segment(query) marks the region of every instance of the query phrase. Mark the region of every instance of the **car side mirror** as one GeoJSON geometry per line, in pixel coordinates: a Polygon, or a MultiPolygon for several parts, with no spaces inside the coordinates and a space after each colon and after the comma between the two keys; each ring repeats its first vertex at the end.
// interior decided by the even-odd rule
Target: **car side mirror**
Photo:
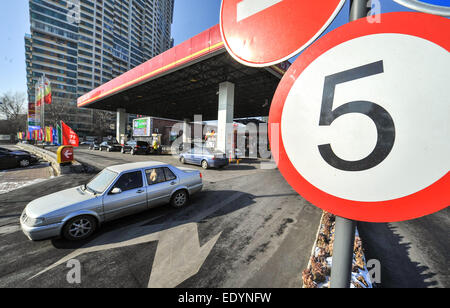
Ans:
{"type": "Polygon", "coordinates": [[[118,194],[122,193],[122,190],[120,188],[116,187],[112,189],[111,194],[118,194]]]}

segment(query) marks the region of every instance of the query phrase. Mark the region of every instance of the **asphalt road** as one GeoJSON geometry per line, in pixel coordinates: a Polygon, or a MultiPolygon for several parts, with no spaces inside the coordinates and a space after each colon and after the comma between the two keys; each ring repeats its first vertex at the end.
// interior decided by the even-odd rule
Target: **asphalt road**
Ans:
{"type": "MultiPolygon", "coordinates": [[[[2,259],[0,266],[0,287],[301,287],[301,271],[306,267],[318,226],[321,211],[298,196],[284,180],[277,170],[261,170],[257,164],[249,163],[237,166],[233,165],[223,170],[203,170],[205,187],[203,191],[192,198],[190,205],[178,211],[166,206],[105,224],[92,239],[82,243],[72,243],[59,239],[31,242],[18,229],[18,219],[23,209],[32,199],[86,182],[93,174],[66,175],[1,195],[0,201],[0,252],[2,259]],[[78,260],[81,265],[81,284],[69,284],[66,278],[70,271],[70,260],[78,260]]],[[[106,165],[154,158],[150,156],[132,156],[119,153],[92,152],[78,149],[75,154],[106,165]]],[[[156,160],[177,163],[171,156],[160,156],[156,160]]]]}
{"type": "MultiPolygon", "coordinates": [[[[226,167],[227,172],[221,172],[214,169],[203,170],[200,166],[190,165],[184,165],[180,163],[177,156],[167,155],[139,155],[123,154],[119,152],[94,151],[85,147],[75,148],[75,159],[84,164],[88,164],[100,170],[108,166],[127,163],[131,161],[136,162],[154,160],[159,161],[177,166],[187,166],[190,168],[198,169],[202,172],[204,181],[209,182],[214,182],[222,180],[226,180],[236,178],[245,175],[257,173],[261,171],[261,161],[257,160],[246,160],[238,165],[236,164],[232,164],[226,167]]],[[[45,148],[56,152],[57,148],[45,148]]],[[[263,163],[267,163],[265,160],[263,163]]]]}
{"type": "MultiPolygon", "coordinates": [[[[238,165],[232,165],[224,170],[203,170],[199,167],[189,166],[203,171],[205,190],[194,198],[189,206],[181,210],[163,207],[108,223],[90,240],[83,243],[75,244],[60,240],[29,242],[18,228],[18,220],[21,212],[27,203],[37,197],[86,182],[93,174],[66,175],[14,191],[0,196],[0,252],[2,259],[0,266],[0,287],[151,287],[155,286],[202,287],[300,287],[300,272],[306,266],[321,212],[297,195],[284,180],[277,170],[261,170],[259,163],[249,161],[238,165]],[[80,261],[82,268],[81,284],[70,285],[65,278],[70,270],[66,264],[71,258],[80,261]]],[[[381,264],[381,287],[450,287],[449,244],[450,209],[411,221],[387,224],[357,223],[363,241],[367,259],[378,259],[381,264]]],[[[80,149],[76,149],[75,156],[101,169],[107,166],[132,161],[157,160],[182,165],[171,156],[135,156],[80,149]]]]}

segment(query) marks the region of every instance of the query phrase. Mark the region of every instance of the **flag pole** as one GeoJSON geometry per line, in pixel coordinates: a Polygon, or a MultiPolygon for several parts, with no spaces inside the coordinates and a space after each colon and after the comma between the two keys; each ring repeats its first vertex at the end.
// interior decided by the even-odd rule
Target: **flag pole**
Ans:
{"type": "MultiPolygon", "coordinates": [[[[42,96],[41,100],[42,112],[42,117],[43,121],[42,125],[44,130],[46,130],[45,127],[45,72],[42,77],[42,96]]],[[[45,139],[43,135],[43,140],[45,139]]]]}

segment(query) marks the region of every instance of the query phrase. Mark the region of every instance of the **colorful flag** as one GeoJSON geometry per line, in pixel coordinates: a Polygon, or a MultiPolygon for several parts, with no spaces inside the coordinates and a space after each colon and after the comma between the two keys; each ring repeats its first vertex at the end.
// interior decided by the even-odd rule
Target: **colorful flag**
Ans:
{"type": "Polygon", "coordinates": [[[61,126],[59,123],[57,126],[57,141],[58,145],[62,145],[62,131],[61,126]]]}
{"type": "Polygon", "coordinates": [[[52,128],[48,126],[49,127],[45,127],[45,142],[49,142],[50,143],[52,138],[52,134],[51,130],[52,128]]]}
{"type": "Polygon", "coordinates": [[[79,138],[77,134],[67,125],[62,121],[61,121],[62,141],[62,145],[70,145],[76,147],[80,146],[79,145],[79,138]]]}
{"type": "Polygon", "coordinates": [[[40,107],[41,105],[42,100],[43,96],[42,89],[42,85],[36,85],[37,92],[36,95],[36,99],[35,106],[40,107]]]}
{"type": "Polygon", "coordinates": [[[50,82],[47,78],[45,78],[44,87],[44,100],[45,104],[51,104],[52,102],[52,94],[50,82]]]}
{"type": "Polygon", "coordinates": [[[27,136],[27,140],[36,140],[36,133],[39,129],[39,127],[37,126],[30,126],[28,127],[27,136]]]}
{"type": "Polygon", "coordinates": [[[52,129],[52,143],[56,145],[60,145],[60,143],[58,141],[58,125],[57,127],[52,129]]]}

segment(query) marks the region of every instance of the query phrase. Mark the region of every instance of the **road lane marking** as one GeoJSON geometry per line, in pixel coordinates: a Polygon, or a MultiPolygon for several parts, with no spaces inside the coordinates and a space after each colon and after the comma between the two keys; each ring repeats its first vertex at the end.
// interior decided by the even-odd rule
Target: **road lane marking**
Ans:
{"type": "Polygon", "coordinates": [[[180,284],[184,281],[198,273],[198,272],[218,240],[222,232],[216,235],[200,248],[198,231],[196,222],[188,224],[168,230],[161,233],[148,285],[149,288],[173,288],[180,284]]]}

